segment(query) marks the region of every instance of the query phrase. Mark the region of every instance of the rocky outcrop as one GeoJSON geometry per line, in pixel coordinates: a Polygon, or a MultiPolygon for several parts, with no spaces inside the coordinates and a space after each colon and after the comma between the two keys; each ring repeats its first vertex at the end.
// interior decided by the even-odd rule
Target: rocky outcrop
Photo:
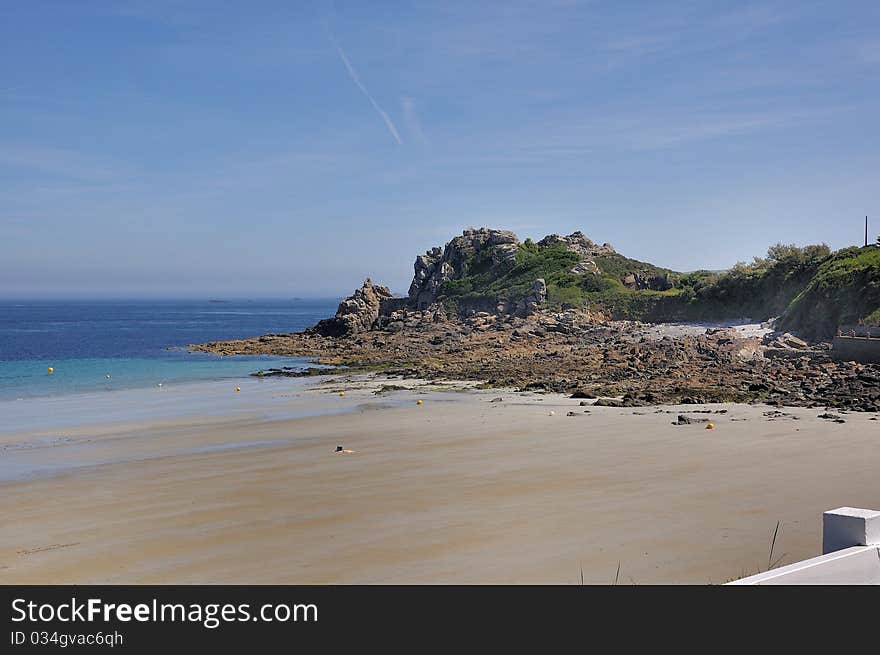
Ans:
{"type": "MultiPolygon", "coordinates": [[[[602,322],[578,309],[559,313],[543,311],[527,318],[478,312],[466,318],[434,323],[431,312],[407,308],[381,318],[373,329],[350,338],[328,338],[311,330],[295,334],[276,334],[239,341],[202,344],[192,349],[220,354],[266,354],[313,358],[320,364],[355,366],[365,370],[381,367],[389,374],[432,379],[469,379],[495,386],[569,393],[580,392],[602,398],[622,398],[620,406],[722,402],[759,402],[775,405],[815,407],[819,413],[826,407],[868,412],[880,412],[880,365],[832,360],[829,344],[811,344],[809,349],[763,347],[757,338],[739,339],[735,331],[715,330],[699,335],[655,338],[647,325],[630,322],[602,322]],[[764,356],[743,357],[743,351],[763,348],[764,356]]],[[[294,375],[283,370],[263,374],[294,375]]]]}
{"type": "Polygon", "coordinates": [[[336,314],[333,318],[322,320],[312,329],[319,334],[332,337],[349,336],[371,330],[376,323],[380,315],[383,303],[393,300],[393,295],[387,287],[376,285],[368,277],[361,287],[339,304],[336,314]]]}
{"type": "Polygon", "coordinates": [[[577,275],[594,274],[598,276],[601,272],[595,261],[595,257],[604,255],[615,254],[615,251],[611,244],[605,243],[601,245],[597,244],[587,237],[580,231],[576,231],[568,236],[561,236],[557,234],[548,235],[537,244],[541,246],[563,245],[568,250],[580,256],[580,261],[572,268],[570,272],[577,275]]]}
{"type": "Polygon", "coordinates": [[[636,290],[644,290],[665,291],[673,288],[674,284],[669,274],[652,274],[635,272],[627,275],[623,278],[622,283],[628,288],[636,290]]]}
{"type": "Polygon", "coordinates": [[[560,244],[564,244],[567,249],[585,258],[603,255],[612,254],[616,252],[610,243],[606,243],[601,245],[597,244],[587,237],[580,231],[576,231],[567,236],[561,236],[557,234],[552,234],[543,238],[538,244],[542,246],[550,246],[560,244]]]}
{"type": "Polygon", "coordinates": [[[484,228],[463,230],[462,235],[451,240],[442,250],[436,247],[417,257],[414,264],[414,275],[408,294],[410,305],[416,309],[424,309],[434,303],[442,286],[448,281],[458,279],[468,274],[468,268],[472,262],[484,262],[491,266],[515,263],[520,242],[512,231],[484,228]]]}
{"type": "Polygon", "coordinates": [[[516,308],[516,315],[523,317],[529,316],[540,310],[546,302],[547,292],[547,287],[544,279],[539,278],[535,282],[532,293],[527,296],[518,302],[516,308]]]}

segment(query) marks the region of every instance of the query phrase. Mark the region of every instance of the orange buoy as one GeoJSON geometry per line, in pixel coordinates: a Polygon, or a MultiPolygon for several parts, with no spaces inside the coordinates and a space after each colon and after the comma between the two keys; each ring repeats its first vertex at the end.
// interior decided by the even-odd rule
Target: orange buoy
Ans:
{"type": "Polygon", "coordinates": [[[340,397],[344,397],[345,393],[344,391],[340,391],[339,394],[340,397]]]}
{"type": "Polygon", "coordinates": [[[54,368],[52,367],[48,367],[47,372],[48,370],[48,374],[54,374],[54,368]]]}
{"type": "Polygon", "coordinates": [[[710,422],[706,424],[706,429],[711,430],[715,428],[714,424],[710,422]]]}
{"type": "Polygon", "coordinates": [[[422,405],[422,400],[420,399],[418,400],[417,401],[417,405],[422,405]]]}

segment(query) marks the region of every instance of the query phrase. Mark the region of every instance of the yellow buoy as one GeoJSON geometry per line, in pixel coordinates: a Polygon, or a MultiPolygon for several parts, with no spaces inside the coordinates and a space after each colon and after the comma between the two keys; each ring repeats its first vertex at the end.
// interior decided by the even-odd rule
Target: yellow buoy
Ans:
{"type": "Polygon", "coordinates": [[[340,391],[339,394],[340,397],[344,397],[345,393],[344,391],[340,391]]]}
{"type": "Polygon", "coordinates": [[[236,392],[240,392],[241,391],[240,387],[236,387],[235,390],[236,392]]]}
{"type": "Polygon", "coordinates": [[[54,372],[54,368],[52,367],[48,367],[48,374],[53,374],[54,372]]]}
{"type": "Polygon", "coordinates": [[[420,398],[418,401],[417,399],[417,405],[422,405],[422,401],[423,402],[420,398]]]}
{"type": "Polygon", "coordinates": [[[707,429],[711,430],[715,427],[713,423],[707,423],[706,428],[707,429]]]}

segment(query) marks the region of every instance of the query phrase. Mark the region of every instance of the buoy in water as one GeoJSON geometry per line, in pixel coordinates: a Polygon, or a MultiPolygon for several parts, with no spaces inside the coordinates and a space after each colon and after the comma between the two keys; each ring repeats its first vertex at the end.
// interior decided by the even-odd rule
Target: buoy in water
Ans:
{"type": "Polygon", "coordinates": [[[714,429],[714,424],[712,423],[707,423],[706,425],[706,429],[710,430],[714,429]]]}
{"type": "Polygon", "coordinates": [[[164,385],[162,383],[158,383],[158,387],[160,388],[164,385]]]}
{"type": "Polygon", "coordinates": [[[235,390],[236,392],[240,392],[241,391],[240,387],[236,387],[235,390]]]}
{"type": "Polygon", "coordinates": [[[340,397],[344,397],[345,393],[344,391],[340,391],[339,394],[340,397]]]}
{"type": "Polygon", "coordinates": [[[54,374],[54,368],[52,367],[48,367],[47,372],[48,370],[48,374],[54,374]]]}
{"type": "Polygon", "coordinates": [[[422,405],[423,401],[420,399],[418,400],[417,401],[417,405],[422,405]]]}
{"type": "Polygon", "coordinates": [[[106,379],[111,379],[111,376],[108,372],[106,375],[106,379]]]}
{"type": "Polygon", "coordinates": [[[554,416],[555,414],[555,412],[551,410],[549,413],[549,416],[554,416]]]}

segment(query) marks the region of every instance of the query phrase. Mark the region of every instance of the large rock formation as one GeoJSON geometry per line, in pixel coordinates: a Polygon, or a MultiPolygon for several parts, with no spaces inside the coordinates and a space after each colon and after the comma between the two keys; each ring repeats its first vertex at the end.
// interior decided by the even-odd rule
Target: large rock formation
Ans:
{"type": "Polygon", "coordinates": [[[595,261],[595,257],[603,255],[616,254],[614,248],[607,243],[601,245],[597,244],[584,235],[581,231],[576,231],[569,236],[561,236],[554,233],[543,238],[537,245],[544,246],[564,245],[566,249],[578,255],[581,260],[569,271],[575,275],[593,274],[600,275],[601,271],[595,261]]]}
{"type": "Polygon", "coordinates": [[[516,308],[516,314],[522,317],[529,316],[541,309],[546,302],[547,292],[547,287],[544,279],[540,278],[535,281],[532,293],[527,296],[518,302],[516,308]]]}
{"type": "Polygon", "coordinates": [[[383,304],[393,299],[393,295],[387,287],[373,284],[369,277],[363,283],[362,287],[341,302],[334,317],[320,321],[313,329],[321,335],[334,337],[351,335],[371,330],[379,318],[383,304]]]}
{"type": "Polygon", "coordinates": [[[520,243],[516,235],[510,231],[485,228],[463,230],[462,236],[452,239],[442,251],[436,247],[417,257],[414,264],[414,277],[410,286],[408,295],[411,306],[417,309],[424,309],[434,303],[441,287],[447,282],[467,275],[469,262],[488,260],[493,266],[505,263],[514,263],[520,243]]]}
{"type": "Polygon", "coordinates": [[[585,258],[602,255],[613,254],[616,252],[609,242],[601,245],[595,243],[580,231],[576,231],[567,236],[561,236],[557,234],[551,234],[543,238],[538,244],[542,246],[550,246],[558,244],[564,244],[567,249],[585,258]]]}
{"type": "Polygon", "coordinates": [[[665,291],[671,289],[674,285],[669,273],[659,274],[654,274],[643,272],[637,272],[626,275],[621,282],[627,287],[636,290],[646,290],[665,291]]]}

